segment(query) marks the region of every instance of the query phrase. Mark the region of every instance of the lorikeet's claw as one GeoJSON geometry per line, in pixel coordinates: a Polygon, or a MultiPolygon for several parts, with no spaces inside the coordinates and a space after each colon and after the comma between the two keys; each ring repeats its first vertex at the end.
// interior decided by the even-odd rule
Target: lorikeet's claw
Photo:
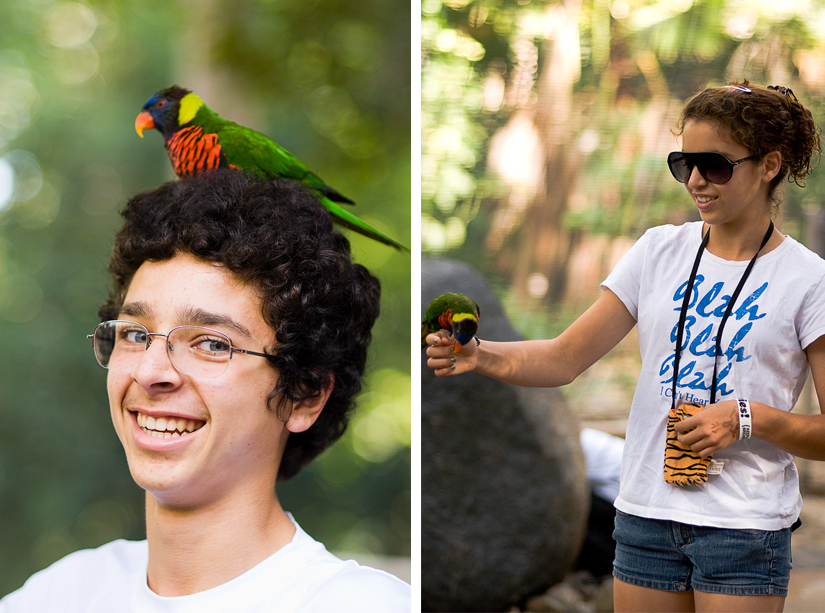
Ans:
{"type": "Polygon", "coordinates": [[[149,113],[143,110],[137,117],[135,123],[135,128],[138,135],[143,139],[143,130],[152,129],[155,127],[154,121],[149,113]]]}

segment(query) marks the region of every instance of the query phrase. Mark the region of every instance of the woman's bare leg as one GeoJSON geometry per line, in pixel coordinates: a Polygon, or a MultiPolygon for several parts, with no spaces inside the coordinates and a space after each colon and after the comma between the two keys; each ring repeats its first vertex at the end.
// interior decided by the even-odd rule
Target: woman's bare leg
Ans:
{"type": "Polygon", "coordinates": [[[614,578],[613,590],[614,596],[614,613],[660,613],[664,612],[681,613],[694,613],[694,591],[684,591],[680,592],[660,590],[636,586],[626,583],[614,578]]]}
{"type": "Polygon", "coordinates": [[[704,613],[779,613],[783,611],[785,598],[781,596],[771,595],[749,596],[720,594],[695,591],[696,611],[704,613]]]}

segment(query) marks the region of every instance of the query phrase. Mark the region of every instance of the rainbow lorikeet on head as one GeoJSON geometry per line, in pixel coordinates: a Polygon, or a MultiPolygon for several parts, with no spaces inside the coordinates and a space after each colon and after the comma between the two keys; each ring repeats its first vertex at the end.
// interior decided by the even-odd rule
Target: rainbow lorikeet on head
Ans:
{"type": "Polygon", "coordinates": [[[335,222],[372,239],[404,251],[410,251],[335,203],[354,204],[350,200],[328,185],[293,155],[261,133],[224,119],[207,107],[199,97],[187,89],[175,85],[159,91],[150,97],[136,119],[135,126],[138,135],[143,137],[143,130],[154,128],[161,132],[175,173],[181,178],[219,167],[237,168],[262,178],[283,178],[299,182],[314,191],[335,222]]]}
{"type": "Polygon", "coordinates": [[[426,309],[425,316],[422,322],[422,350],[426,345],[425,339],[428,334],[437,333],[441,328],[450,331],[454,337],[453,349],[454,353],[471,340],[477,332],[480,309],[475,301],[460,293],[445,293],[433,300],[426,309]]]}

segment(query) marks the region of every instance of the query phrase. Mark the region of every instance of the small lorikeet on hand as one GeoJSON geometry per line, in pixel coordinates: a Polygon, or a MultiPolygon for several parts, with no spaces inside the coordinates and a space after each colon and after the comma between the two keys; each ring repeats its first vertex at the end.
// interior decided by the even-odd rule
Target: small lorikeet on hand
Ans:
{"type": "Polygon", "coordinates": [[[435,333],[442,329],[450,331],[454,337],[453,349],[454,353],[460,350],[462,346],[472,340],[477,331],[480,310],[477,303],[463,294],[457,293],[445,293],[432,301],[427,308],[422,325],[422,350],[426,345],[425,337],[429,334],[435,333]]]}
{"type": "Polygon", "coordinates": [[[187,89],[174,85],[152,95],[136,118],[135,127],[139,136],[143,138],[143,130],[155,128],[162,133],[167,151],[175,172],[180,178],[220,167],[238,168],[261,178],[283,178],[299,182],[314,191],[335,222],[372,239],[404,251],[409,250],[339,206],[337,202],[349,204],[353,202],[328,185],[293,155],[261,133],[224,119],[207,107],[200,98],[187,89]]]}

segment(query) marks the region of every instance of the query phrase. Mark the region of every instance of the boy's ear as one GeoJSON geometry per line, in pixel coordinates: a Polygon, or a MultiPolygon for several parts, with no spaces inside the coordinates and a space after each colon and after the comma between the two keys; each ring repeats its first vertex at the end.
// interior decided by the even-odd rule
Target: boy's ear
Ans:
{"type": "Polygon", "coordinates": [[[286,426],[289,431],[295,433],[306,431],[313,425],[323,409],[329,397],[334,386],[334,374],[329,373],[329,382],[320,392],[317,396],[314,396],[293,404],[292,412],[287,422],[286,426]]]}

